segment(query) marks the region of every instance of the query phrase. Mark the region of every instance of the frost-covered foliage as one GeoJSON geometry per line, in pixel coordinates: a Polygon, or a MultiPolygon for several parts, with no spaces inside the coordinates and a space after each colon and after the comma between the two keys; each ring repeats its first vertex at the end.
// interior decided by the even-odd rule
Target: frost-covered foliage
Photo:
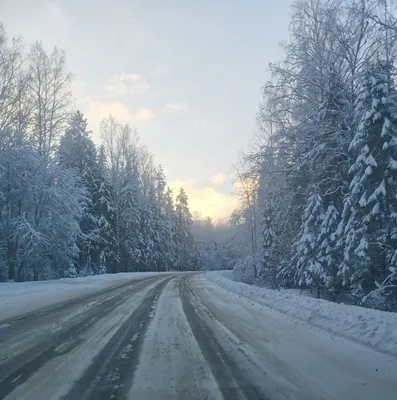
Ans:
{"type": "Polygon", "coordinates": [[[80,203],[84,197],[84,190],[74,179],[73,175],[61,168],[49,157],[39,155],[36,150],[31,149],[24,143],[19,148],[9,149],[5,152],[0,151],[0,164],[4,169],[0,169],[0,190],[2,194],[0,202],[0,236],[2,240],[0,245],[1,257],[4,261],[8,278],[20,281],[28,279],[53,278],[62,276],[64,268],[79,253],[75,242],[81,233],[79,227],[78,220],[82,214],[80,203]]]}
{"type": "Polygon", "coordinates": [[[302,225],[299,234],[299,240],[296,245],[296,276],[295,278],[300,286],[304,286],[315,287],[318,291],[325,281],[325,272],[320,259],[320,240],[321,228],[324,218],[323,202],[321,197],[318,193],[314,193],[309,196],[308,203],[302,218],[302,225]]]}
{"type": "Polygon", "coordinates": [[[193,218],[193,232],[195,237],[196,249],[200,259],[200,265],[202,270],[225,270],[232,269],[238,257],[239,252],[234,247],[231,235],[231,226],[228,224],[219,222],[214,223],[210,217],[204,218],[196,212],[193,218]]]}
{"type": "Polygon", "coordinates": [[[63,275],[64,275],[64,278],[76,278],[78,275],[74,264],[72,263],[66,267],[66,268],[63,275]]]}
{"type": "Polygon", "coordinates": [[[84,116],[80,111],[72,112],[71,75],[66,68],[66,54],[57,48],[48,54],[41,43],[34,44],[29,54],[25,54],[20,40],[7,41],[0,23],[0,270],[0,281],[16,281],[63,278],[124,271],[163,271],[177,269],[196,269],[200,267],[195,245],[187,196],[182,189],[174,203],[174,194],[167,186],[162,168],[154,164],[152,155],[138,141],[138,137],[129,125],[122,125],[109,116],[100,126],[104,144],[99,148],[94,144],[84,116]]]}
{"type": "Polygon", "coordinates": [[[198,269],[197,260],[192,256],[194,253],[194,237],[192,231],[193,220],[189,209],[187,193],[181,188],[176,198],[175,207],[175,243],[177,243],[176,250],[177,250],[176,259],[176,268],[183,270],[191,270],[198,269]]]}
{"type": "Polygon", "coordinates": [[[334,205],[330,204],[326,212],[320,228],[320,233],[318,243],[320,244],[319,257],[319,262],[321,263],[323,271],[323,284],[326,289],[332,293],[334,301],[341,288],[341,280],[338,274],[339,270],[339,262],[341,258],[340,249],[338,243],[337,231],[340,220],[340,214],[334,205]]]}
{"type": "Polygon", "coordinates": [[[275,233],[273,227],[273,218],[271,209],[272,208],[268,207],[264,209],[264,214],[262,222],[262,236],[263,240],[262,261],[261,269],[259,278],[262,283],[271,288],[274,289],[278,286],[277,283],[277,268],[275,264],[274,256],[275,238],[275,233]]]}
{"type": "Polygon", "coordinates": [[[388,295],[385,281],[392,285],[394,268],[393,257],[397,244],[397,98],[391,74],[391,65],[385,62],[376,62],[368,65],[363,82],[363,92],[358,99],[357,109],[361,117],[356,133],[349,148],[356,158],[350,169],[351,182],[345,201],[342,223],[344,243],[344,259],[340,269],[340,274],[343,278],[343,283],[350,286],[354,294],[361,296],[374,290],[376,295],[366,295],[365,302],[376,297],[378,304],[380,295],[388,295]]]}
{"type": "Polygon", "coordinates": [[[253,284],[256,278],[254,274],[255,267],[254,266],[257,261],[251,254],[245,257],[240,259],[234,266],[233,271],[233,278],[234,280],[249,284],[253,284]]]}
{"type": "Polygon", "coordinates": [[[395,85],[397,45],[394,34],[397,30],[397,20],[393,9],[378,1],[354,2],[298,0],[293,6],[289,40],[283,45],[284,58],[270,65],[271,80],[263,86],[263,99],[258,116],[259,131],[251,151],[238,161],[237,176],[240,207],[234,214],[239,216],[234,238],[241,262],[237,261],[236,265],[251,266],[255,282],[271,288],[271,276],[265,276],[266,268],[276,266],[278,286],[315,288],[319,296],[337,301],[347,296],[357,304],[389,310],[397,310],[397,197],[397,101],[395,85]],[[247,264],[248,255],[253,261],[247,264]]]}

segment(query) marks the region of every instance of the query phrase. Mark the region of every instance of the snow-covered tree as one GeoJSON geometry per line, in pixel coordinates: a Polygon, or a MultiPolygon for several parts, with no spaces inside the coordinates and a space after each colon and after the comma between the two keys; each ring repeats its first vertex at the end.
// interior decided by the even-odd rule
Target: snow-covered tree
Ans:
{"type": "Polygon", "coordinates": [[[338,275],[339,269],[339,265],[341,261],[341,254],[340,249],[337,243],[338,239],[337,232],[340,220],[340,216],[338,211],[334,205],[330,204],[328,207],[321,225],[319,238],[320,248],[319,262],[322,264],[323,272],[321,279],[321,283],[325,289],[331,292],[333,301],[336,301],[336,295],[341,291],[341,281],[338,275]]]}
{"type": "Polygon", "coordinates": [[[95,273],[99,273],[99,269],[103,271],[105,266],[101,264],[101,259],[107,258],[105,252],[109,252],[109,222],[107,219],[107,209],[104,209],[104,202],[109,201],[105,195],[105,176],[99,165],[97,149],[90,137],[90,133],[87,129],[87,122],[83,115],[80,111],[76,111],[72,116],[69,126],[64,135],[61,139],[58,153],[59,161],[62,167],[69,169],[73,172],[84,188],[86,193],[82,203],[83,213],[80,223],[80,229],[83,234],[79,244],[79,259],[77,267],[77,272],[84,268],[86,272],[91,270],[95,273]]]}
{"type": "Polygon", "coordinates": [[[163,197],[163,237],[165,241],[166,246],[164,262],[166,270],[170,270],[174,269],[177,259],[177,253],[178,251],[176,242],[177,238],[176,233],[176,216],[174,203],[173,194],[172,190],[168,187],[163,197]]]}
{"type": "Polygon", "coordinates": [[[383,61],[369,64],[366,70],[363,85],[363,90],[358,102],[357,111],[361,116],[361,120],[350,148],[356,159],[350,170],[352,178],[343,213],[344,255],[344,261],[340,271],[345,285],[350,285],[354,294],[361,296],[373,290],[393,273],[393,255],[396,247],[397,231],[397,198],[397,98],[391,71],[392,66],[388,63],[383,61]]]}
{"type": "Polygon", "coordinates": [[[75,265],[72,263],[70,263],[65,269],[63,275],[63,277],[68,278],[75,278],[79,275],[78,274],[76,270],[75,265]]]}
{"type": "Polygon", "coordinates": [[[315,123],[311,125],[312,129],[310,137],[307,142],[308,148],[304,150],[303,165],[308,167],[311,181],[318,187],[326,206],[332,202],[338,206],[342,206],[342,202],[343,196],[347,190],[349,184],[347,171],[350,165],[350,160],[348,149],[352,137],[347,120],[349,116],[345,111],[348,104],[347,98],[347,89],[340,75],[335,70],[333,64],[327,72],[328,79],[324,84],[323,93],[321,93],[318,114],[314,119],[315,123]]]}
{"type": "Polygon", "coordinates": [[[33,122],[30,136],[32,145],[38,151],[40,155],[51,155],[57,147],[61,135],[67,127],[72,100],[70,88],[72,79],[72,75],[66,70],[66,56],[65,52],[55,47],[50,54],[46,52],[41,42],[36,42],[32,47],[29,55],[30,69],[30,81],[31,100],[33,111],[33,122]]]}
{"type": "Polygon", "coordinates": [[[263,230],[262,234],[263,240],[262,261],[261,278],[266,285],[273,289],[277,288],[277,266],[275,260],[274,248],[275,234],[273,226],[273,217],[271,208],[267,207],[264,211],[263,219],[262,224],[263,230]]]}
{"type": "Polygon", "coordinates": [[[300,286],[308,286],[316,289],[318,298],[320,296],[320,292],[324,279],[325,272],[320,257],[320,248],[321,244],[319,240],[321,232],[321,228],[324,218],[323,201],[319,194],[314,192],[309,197],[307,205],[302,218],[302,223],[296,247],[296,273],[295,278],[300,286]]]}
{"type": "Polygon", "coordinates": [[[90,136],[84,116],[79,110],[71,114],[71,74],[66,70],[66,53],[56,48],[48,53],[40,42],[35,42],[28,55],[24,53],[21,39],[8,41],[0,22],[0,281],[68,277],[108,272],[150,270],[195,269],[198,264],[191,227],[191,218],[186,194],[179,197],[175,208],[172,191],[166,189],[165,174],[161,167],[155,167],[152,154],[139,142],[139,138],[128,123],[123,125],[110,116],[100,125],[104,144],[97,148],[90,136]]]}
{"type": "Polygon", "coordinates": [[[175,208],[176,222],[176,244],[178,251],[178,256],[177,267],[181,270],[188,270],[193,269],[193,258],[194,254],[193,247],[194,240],[192,232],[192,216],[189,209],[188,200],[188,196],[182,187],[180,189],[176,198],[175,208]]]}

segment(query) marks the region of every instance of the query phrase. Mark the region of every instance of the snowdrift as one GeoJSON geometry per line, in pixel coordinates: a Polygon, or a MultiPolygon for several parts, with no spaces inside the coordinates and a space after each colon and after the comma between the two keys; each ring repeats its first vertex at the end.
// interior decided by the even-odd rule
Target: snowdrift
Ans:
{"type": "Polygon", "coordinates": [[[397,313],[386,312],[349,305],[335,303],[325,300],[302,296],[297,293],[286,290],[275,291],[238,282],[232,281],[232,271],[217,271],[215,272],[207,272],[205,276],[207,280],[226,289],[284,314],[301,322],[306,323],[329,332],[349,339],[372,348],[381,352],[397,356],[397,313]]]}

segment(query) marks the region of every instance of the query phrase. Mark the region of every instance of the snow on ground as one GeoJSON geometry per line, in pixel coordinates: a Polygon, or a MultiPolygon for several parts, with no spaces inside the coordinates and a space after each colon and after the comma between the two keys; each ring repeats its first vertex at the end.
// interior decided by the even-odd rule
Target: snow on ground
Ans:
{"type": "Polygon", "coordinates": [[[379,399],[396,400],[397,380],[397,357],[382,353],[371,348],[311,326],[277,312],[245,297],[207,281],[200,284],[199,276],[190,279],[193,288],[200,300],[209,311],[207,321],[212,315],[216,317],[215,331],[218,341],[236,366],[242,369],[252,383],[257,382],[269,399],[287,399],[368,400],[379,399]]]}
{"type": "Polygon", "coordinates": [[[168,283],[157,302],[154,317],[145,335],[145,339],[140,356],[140,360],[134,375],[134,384],[130,390],[128,399],[149,399],[153,400],[170,399],[199,399],[214,400],[222,398],[216,383],[196,341],[185,315],[178,290],[178,281],[174,279],[168,283]]]}
{"type": "MultiPolygon", "coordinates": [[[[33,380],[28,380],[16,388],[7,398],[7,400],[34,399],[61,399],[65,397],[69,391],[80,377],[120,328],[125,321],[130,318],[133,312],[139,307],[140,303],[150,290],[154,287],[155,282],[142,290],[126,298],[127,301],[118,306],[92,326],[88,330],[81,332],[78,336],[83,339],[79,344],[70,351],[63,352],[59,352],[57,356],[45,363],[35,374],[33,380]]],[[[151,274],[141,273],[115,274],[115,276],[124,274],[127,279],[131,279],[131,275],[136,275],[140,278],[151,274]]],[[[70,342],[66,342],[66,346],[70,345],[70,342]]],[[[110,278],[113,282],[118,280],[110,278]]],[[[94,281],[102,281],[99,279],[94,279],[94,281]]],[[[87,278],[97,278],[97,276],[87,278]]]]}
{"type": "Polygon", "coordinates": [[[23,314],[78,297],[88,295],[106,289],[117,286],[129,281],[136,280],[160,274],[155,272],[138,272],[132,273],[106,274],[84,277],[32,282],[14,282],[0,283],[0,321],[6,319],[23,314]]]}
{"type": "Polygon", "coordinates": [[[207,272],[205,276],[207,280],[226,289],[284,314],[300,321],[328,331],[332,333],[371,347],[379,351],[397,356],[397,313],[384,312],[350,305],[338,304],[324,300],[311,298],[286,291],[276,291],[233,281],[231,271],[218,271],[214,272],[207,272]]]}

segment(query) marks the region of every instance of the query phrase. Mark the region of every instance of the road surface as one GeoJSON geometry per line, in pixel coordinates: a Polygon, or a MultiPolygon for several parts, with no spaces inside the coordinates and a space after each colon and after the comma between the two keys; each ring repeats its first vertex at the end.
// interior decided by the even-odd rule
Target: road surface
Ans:
{"type": "Polygon", "coordinates": [[[397,362],[395,358],[374,351],[349,341],[289,320],[259,305],[207,282],[201,274],[151,277],[53,306],[13,319],[0,321],[0,399],[15,400],[44,400],[175,399],[185,400],[284,399],[320,400],[325,399],[364,399],[395,400],[397,391],[397,362]]]}

